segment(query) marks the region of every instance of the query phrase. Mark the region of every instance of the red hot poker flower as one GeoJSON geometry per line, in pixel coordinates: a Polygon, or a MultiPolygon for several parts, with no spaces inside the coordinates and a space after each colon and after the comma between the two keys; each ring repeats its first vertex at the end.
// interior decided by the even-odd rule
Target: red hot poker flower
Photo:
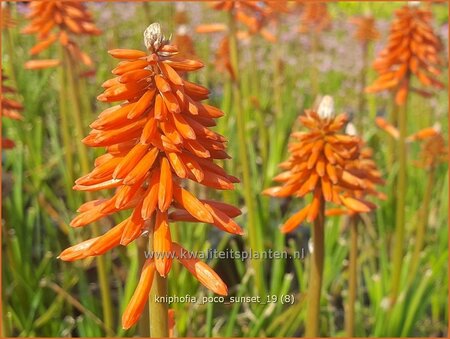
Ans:
{"type": "MultiPolygon", "coordinates": [[[[24,28],[23,33],[28,34],[36,34],[39,41],[30,51],[30,55],[34,56],[39,54],[58,41],[64,48],[66,48],[75,60],[81,60],[87,67],[92,65],[91,59],[85,52],[81,51],[77,44],[72,38],[72,36],[89,35],[97,35],[101,33],[94,23],[91,15],[87,10],[84,4],[78,1],[62,1],[51,0],[47,1],[33,1],[30,3],[31,13],[27,16],[31,21],[28,26],[24,28]]],[[[28,69],[37,69],[57,66],[60,60],[54,59],[49,60],[32,60],[26,63],[25,67],[28,69]]]]}
{"type": "Polygon", "coordinates": [[[2,6],[2,7],[0,10],[1,14],[0,27],[2,29],[7,28],[11,28],[16,26],[17,22],[12,17],[10,9],[2,6]]]}
{"type": "Polygon", "coordinates": [[[375,20],[372,16],[368,15],[359,17],[351,18],[350,22],[356,26],[355,38],[363,44],[373,41],[378,40],[380,35],[375,25],[375,20]]]}
{"type": "Polygon", "coordinates": [[[305,220],[311,222],[316,219],[323,204],[328,201],[343,206],[356,213],[367,212],[374,208],[373,204],[349,192],[363,190],[365,186],[364,180],[368,174],[361,172],[355,173],[350,170],[353,163],[360,155],[360,148],[361,140],[357,137],[339,133],[347,121],[347,117],[344,113],[334,117],[332,99],[326,96],[319,107],[318,113],[308,109],[300,119],[300,123],[309,131],[303,132],[292,132],[293,141],[289,146],[290,158],[279,166],[286,171],[273,178],[283,185],[267,189],[262,193],[276,197],[286,197],[290,196],[303,197],[310,193],[312,194],[312,201],[285,222],[281,229],[283,233],[290,232],[305,220]]]}
{"type": "Polygon", "coordinates": [[[287,1],[283,0],[272,1],[221,1],[213,2],[211,6],[217,10],[221,10],[230,12],[236,20],[242,23],[246,27],[247,31],[240,34],[243,37],[259,33],[263,37],[270,42],[276,42],[276,38],[266,27],[269,22],[276,22],[278,14],[288,12],[287,1]]]}
{"type": "Polygon", "coordinates": [[[421,146],[420,161],[417,162],[418,166],[422,167],[428,170],[433,169],[437,167],[439,163],[444,163],[448,162],[448,148],[446,144],[445,140],[442,134],[438,129],[435,134],[425,138],[421,146]]]}
{"type": "MultiPolygon", "coordinates": [[[[411,90],[410,85],[411,78],[414,74],[423,86],[441,89],[445,86],[435,78],[441,74],[439,66],[443,63],[438,54],[441,49],[441,44],[438,38],[433,31],[430,21],[432,17],[431,12],[414,6],[405,6],[396,11],[396,18],[392,24],[388,44],[375,61],[373,65],[379,76],[372,85],[366,88],[366,92],[371,93],[386,90],[390,90],[395,91],[396,95],[395,100],[398,105],[404,105],[409,91],[411,90]]],[[[418,93],[427,96],[431,94],[429,92],[419,89],[413,89],[418,93]]]]}
{"type": "Polygon", "coordinates": [[[177,48],[179,52],[179,56],[185,57],[191,59],[198,59],[198,56],[195,50],[194,43],[192,38],[189,33],[191,31],[189,27],[189,18],[186,9],[186,3],[177,3],[174,21],[175,21],[177,27],[176,32],[173,39],[173,43],[177,48]]]}
{"type": "Polygon", "coordinates": [[[300,18],[299,32],[303,33],[310,32],[314,32],[318,33],[325,30],[329,29],[331,25],[331,17],[328,11],[327,3],[319,3],[309,2],[303,3],[301,3],[302,10],[300,18]]]}
{"type": "MultiPolygon", "coordinates": [[[[277,24],[279,14],[288,12],[287,3],[285,0],[279,0],[275,1],[214,1],[209,5],[214,9],[228,12],[233,19],[241,23],[245,26],[246,30],[237,32],[237,38],[244,39],[259,33],[265,39],[270,42],[276,42],[276,37],[267,28],[269,23],[277,24]]],[[[236,76],[236,70],[232,68],[229,41],[229,33],[221,39],[218,49],[215,54],[215,62],[217,70],[224,73],[228,73],[233,80],[236,76]]],[[[197,26],[196,31],[199,33],[209,33],[228,32],[228,26],[220,23],[214,23],[212,24],[204,24],[197,26]]]]}
{"type": "Polygon", "coordinates": [[[201,62],[177,56],[177,48],[173,46],[162,36],[159,24],[152,24],[146,31],[144,37],[149,53],[138,50],[119,49],[108,51],[113,57],[122,60],[112,72],[116,77],[102,84],[106,91],[97,98],[102,102],[122,101],[120,105],[105,109],[91,125],[93,131],[82,141],[90,147],[106,147],[107,153],[97,158],[92,172],[77,180],[74,190],[93,191],[114,188],[116,193],[109,199],[99,199],[85,203],[79,209],[80,214],[70,223],[74,227],[80,227],[121,210],[131,210],[130,216],[101,236],[66,249],[59,258],[71,261],[102,254],[119,245],[127,245],[145,232],[152,232],[154,259],[143,270],[141,280],[134,296],[123,317],[123,328],[129,328],[136,322],[148,297],[150,278],[154,269],[163,277],[169,274],[173,257],[177,258],[201,283],[216,293],[223,295],[227,294],[226,286],[215,272],[205,264],[184,254],[185,250],[179,245],[172,242],[169,223],[176,221],[203,222],[212,224],[221,230],[234,234],[242,234],[242,229],[231,219],[242,213],[236,207],[217,201],[199,199],[183,187],[182,179],[188,179],[210,188],[229,190],[239,180],[227,174],[214,160],[230,158],[225,151],[226,139],[209,128],[215,125],[215,119],[225,114],[216,108],[200,101],[208,98],[209,92],[206,88],[183,79],[180,74],[197,70],[204,66],[201,62]]]}

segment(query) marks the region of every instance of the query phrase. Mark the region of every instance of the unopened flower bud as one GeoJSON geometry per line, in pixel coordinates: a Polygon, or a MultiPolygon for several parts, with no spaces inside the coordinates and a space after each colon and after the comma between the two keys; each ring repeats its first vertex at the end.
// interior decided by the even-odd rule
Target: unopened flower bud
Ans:
{"type": "Polygon", "coordinates": [[[408,1],[408,6],[412,8],[416,8],[420,6],[421,2],[422,1],[408,1]]]}
{"type": "Polygon", "coordinates": [[[345,129],[345,133],[348,135],[352,136],[356,136],[358,134],[356,128],[354,124],[350,122],[351,123],[348,123],[345,129]]]}
{"type": "Polygon", "coordinates": [[[150,50],[154,52],[156,51],[161,47],[165,45],[169,42],[169,39],[166,39],[161,30],[161,25],[158,23],[154,23],[147,27],[147,28],[144,32],[144,43],[148,50],[150,50]]]}
{"type": "Polygon", "coordinates": [[[329,120],[334,118],[335,117],[334,106],[334,101],[332,97],[327,95],[322,98],[322,99],[319,105],[318,110],[318,114],[322,120],[329,120]]]}

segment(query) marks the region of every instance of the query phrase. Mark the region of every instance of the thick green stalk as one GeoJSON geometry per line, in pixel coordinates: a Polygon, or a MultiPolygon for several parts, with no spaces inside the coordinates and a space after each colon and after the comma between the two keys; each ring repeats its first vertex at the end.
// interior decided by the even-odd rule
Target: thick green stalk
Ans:
{"type": "Polygon", "coordinates": [[[144,11],[146,19],[148,22],[148,26],[151,22],[152,24],[152,18],[150,6],[149,2],[145,1],[144,0],[143,5],[144,11]]]}
{"type": "Polygon", "coordinates": [[[416,226],[416,233],[415,238],[414,249],[411,260],[411,264],[409,272],[408,281],[411,282],[415,276],[418,266],[419,266],[420,256],[424,243],[427,224],[431,199],[433,188],[435,176],[435,168],[431,167],[428,172],[427,184],[425,188],[425,191],[416,226]]]}
{"type": "MultiPolygon", "coordinates": [[[[274,140],[271,140],[272,145],[268,145],[268,148],[271,149],[276,150],[277,145],[279,144],[282,139],[278,138],[285,133],[280,133],[283,129],[284,124],[282,122],[286,117],[282,115],[284,111],[283,106],[283,73],[282,71],[281,46],[275,46],[274,54],[273,69],[273,95],[275,115],[275,124],[274,129],[275,133],[274,140]]],[[[281,152],[273,152],[271,151],[267,158],[272,160],[273,162],[278,164],[281,160],[279,157],[281,157],[281,152]],[[272,159],[274,156],[275,154],[275,159],[272,159]]],[[[265,169],[264,173],[265,175],[264,185],[266,180],[271,180],[272,176],[266,175],[271,173],[265,169]]],[[[277,40],[281,37],[280,28],[278,25],[277,30],[277,40]]],[[[267,161],[267,168],[269,165],[270,161],[267,161]]]]}
{"type": "MultiPolygon", "coordinates": [[[[242,166],[244,193],[244,198],[247,209],[247,213],[248,217],[247,226],[249,238],[249,246],[251,251],[262,251],[261,235],[257,223],[256,214],[255,195],[253,191],[248,149],[246,137],[247,133],[240,85],[239,76],[238,50],[236,34],[236,28],[233,14],[230,14],[229,20],[230,38],[230,51],[231,63],[236,75],[232,82],[234,102],[236,110],[236,123],[238,132],[239,148],[239,155],[242,166]]],[[[260,295],[264,294],[266,290],[263,271],[263,261],[256,259],[250,259],[255,271],[256,286],[260,295]]]]}
{"type": "MultiPolygon", "coordinates": [[[[388,171],[391,171],[395,159],[396,145],[396,140],[391,137],[389,137],[387,143],[387,156],[386,158],[388,171]]],[[[397,126],[398,122],[398,114],[399,106],[394,103],[396,102],[394,102],[390,111],[389,110],[388,120],[391,125],[396,126],[397,126]]],[[[395,95],[392,95],[393,100],[395,100],[395,95]]],[[[394,195],[395,193],[393,190],[392,194],[394,195]]]]}
{"type": "Polygon", "coordinates": [[[320,204],[319,214],[314,222],[312,232],[313,250],[311,254],[311,261],[309,281],[307,296],[307,309],[306,328],[305,337],[319,337],[320,309],[320,299],[323,276],[324,256],[324,239],[325,211],[325,203],[322,197],[320,204]]]}
{"type": "Polygon", "coordinates": [[[346,321],[345,325],[346,329],[346,337],[354,337],[355,321],[355,307],[357,287],[357,271],[358,239],[358,223],[357,216],[355,215],[349,217],[350,235],[350,242],[349,265],[349,269],[348,273],[349,277],[348,290],[347,306],[346,315],[346,321]]]}
{"type": "MultiPolygon", "coordinates": [[[[113,322],[112,303],[109,285],[108,275],[105,258],[104,256],[97,256],[96,259],[98,276],[102,302],[103,318],[106,329],[110,329],[108,335],[112,335],[113,322]]],[[[68,77],[68,84],[69,92],[74,111],[76,137],[78,138],[82,137],[84,133],[81,110],[80,108],[79,97],[80,94],[77,87],[78,86],[75,77],[73,65],[75,64],[75,60],[71,60],[71,56],[67,50],[65,50],[63,63],[68,77]]],[[[89,173],[89,158],[85,147],[79,142],[77,142],[81,171],[84,173],[89,173]]],[[[92,235],[95,237],[100,235],[100,230],[98,224],[92,224],[92,235]]],[[[91,199],[91,195],[87,194],[88,199],[91,199]]]]}
{"type": "MultiPolygon", "coordinates": [[[[163,338],[168,337],[168,304],[157,299],[161,297],[166,297],[168,293],[168,288],[167,279],[160,276],[158,272],[155,272],[154,278],[152,286],[149,297],[149,309],[150,331],[150,337],[155,338],[163,338]]],[[[149,252],[153,251],[153,236],[149,234],[149,252]]]]}
{"type": "Polygon", "coordinates": [[[7,28],[6,30],[8,38],[6,39],[7,43],[8,53],[10,60],[9,64],[11,68],[11,74],[9,74],[10,78],[11,78],[12,86],[18,90],[18,85],[16,69],[15,63],[11,59],[15,56],[17,52],[16,51],[13,37],[13,33],[11,28],[7,28]]]}
{"type": "MultiPolygon", "coordinates": [[[[260,79],[256,79],[258,80],[253,81],[253,87],[252,94],[256,101],[254,104],[255,119],[258,125],[258,134],[259,148],[261,156],[261,160],[263,165],[267,165],[268,151],[268,146],[269,140],[266,126],[265,125],[265,115],[262,111],[261,107],[261,103],[259,100],[261,91],[260,84],[260,79]]],[[[258,74],[257,67],[258,64],[256,58],[255,48],[251,48],[252,66],[251,64],[253,78],[258,74]]]]}
{"type": "Polygon", "coordinates": [[[315,58],[316,60],[319,44],[319,39],[318,34],[315,30],[310,32],[311,46],[311,59],[312,63],[310,65],[310,72],[312,92],[312,97],[314,101],[320,93],[319,77],[319,73],[317,68],[315,58]]]}
{"type": "MultiPolygon", "coordinates": [[[[368,105],[369,119],[370,121],[374,121],[376,117],[377,113],[377,106],[376,97],[375,95],[366,96],[366,97],[368,105]]],[[[376,71],[371,67],[367,67],[366,70],[366,83],[370,83],[374,80],[376,71]]],[[[374,44],[369,44],[368,47],[368,51],[367,53],[369,59],[373,56],[374,44]]]]}
{"type": "Polygon", "coordinates": [[[406,103],[405,105],[398,107],[398,117],[399,137],[397,145],[398,166],[398,170],[396,190],[396,204],[395,208],[396,212],[395,239],[393,254],[392,287],[391,290],[391,300],[392,304],[395,303],[399,290],[404,252],[405,220],[405,201],[407,185],[407,161],[406,138],[407,128],[406,103]]]}
{"type": "Polygon", "coordinates": [[[366,82],[368,61],[368,43],[362,43],[362,55],[363,65],[360,72],[360,92],[358,98],[359,99],[357,117],[356,124],[357,130],[360,135],[363,135],[364,120],[363,117],[366,116],[365,108],[366,100],[366,94],[363,92],[366,86],[366,82]]]}
{"type": "Polygon", "coordinates": [[[282,63],[280,52],[280,47],[276,47],[274,52],[275,54],[273,65],[274,65],[274,75],[273,73],[274,78],[273,85],[275,113],[276,119],[279,120],[282,118],[283,114],[282,91],[283,86],[282,63]]]}
{"type": "MultiPolygon", "coordinates": [[[[62,138],[65,162],[65,166],[66,174],[65,172],[68,193],[72,192],[71,188],[73,184],[74,180],[73,161],[73,153],[72,140],[70,132],[68,113],[66,101],[67,97],[65,71],[63,67],[58,67],[59,93],[59,111],[60,117],[62,138]]],[[[73,204],[73,199],[72,194],[68,194],[68,198],[73,204]]],[[[61,46],[60,49],[60,58],[63,58],[63,51],[61,46]]]]}

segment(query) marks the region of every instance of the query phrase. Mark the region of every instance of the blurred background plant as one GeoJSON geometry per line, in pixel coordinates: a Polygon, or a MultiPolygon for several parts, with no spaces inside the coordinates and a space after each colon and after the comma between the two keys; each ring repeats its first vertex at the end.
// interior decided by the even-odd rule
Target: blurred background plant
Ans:
{"type": "MultiPolygon", "coordinates": [[[[285,237],[277,227],[300,207],[297,201],[287,199],[276,201],[260,195],[278,171],[277,166],[287,155],[287,143],[301,111],[314,105],[317,94],[333,94],[337,111],[346,111],[355,122],[361,117],[362,137],[373,150],[373,158],[386,180],[383,190],[387,197],[372,214],[361,217],[358,235],[358,287],[355,305],[354,336],[446,336],[448,319],[448,174],[445,162],[425,160],[425,169],[418,169],[415,165],[429,141],[407,143],[408,156],[406,170],[408,182],[406,186],[403,261],[396,303],[391,304],[393,245],[395,241],[395,195],[398,166],[394,149],[387,146],[392,138],[374,124],[375,116],[387,118],[392,110],[392,99],[388,94],[366,95],[361,90],[363,74],[368,85],[376,79],[370,65],[387,40],[390,22],[403,3],[379,2],[343,2],[326,4],[327,16],[331,26],[317,34],[319,42],[312,53],[313,43],[310,34],[298,33],[301,18],[305,15],[305,6],[287,2],[285,11],[277,12],[277,24],[270,23],[268,29],[277,39],[269,42],[260,34],[238,35],[249,27],[235,19],[236,41],[229,44],[230,60],[236,70],[237,79],[218,73],[215,67],[215,55],[223,34],[199,35],[194,29],[201,24],[230,25],[230,13],[215,10],[200,2],[191,2],[183,8],[187,19],[174,20],[182,2],[90,2],[86,4],[103,36],[82,37],[82,50],[91,55],[94,71],[86,71],[70,61],[56,70],[27,71],[22,67],[29,58],[28,52],[35,44],[35,37],[19,33],[27,24],[28,3],[3,3],[16,26],[3,28],[2,68],[9,78],[8,86],[15,87],[18,93],[15,99],[24,105],[22,122],[3,119],[2,132],[16,142],[16,148],[2,153],[3,216],[2,239],[3,261],[3,336],[131,336],[143,333],[138,327],[124,332],[118,320],[136,286],[139,272],[138,249],[134,244],[106,255],[107,287],[110,294],[112,325],[108,330],[97,276],[98,264],[89,258],[74,265],[55,260],[61,250],[88,237],[86,231],[70,229],[68,225],[76,209],[84,200],[83,194],[71,190],[74,178],[82,174],[82,151],[90,164],[101,152],[85,148],[81,143],[81,128],[86,133],[88,125],[105,106],[95,100],[103,79],[108,78],[114,62],[105,51],[123,46],[143,48],[141,32],[157,18],[166,32],[186,33],[192,40],[187,50],[208,62],[205,69],[189,77],[211,89],[210,103],[227,113],[215,129],[229,139],[228,152],[234,159],[224,163],[226,171],[244,179],[235,192],[225,193],[226,201],[241,207],[243,214],[236,220],[247,232],[243,239],[218,232],[203,224],[194,229],[181,224],[176,226],[184,246],[197,252],[209,248],[243,250],[263,248],[275,251],[305,252],[305,260],[260,260],[257,269],[249,261],[213,259],[208,262],[224,280],[232,296],[270,295],[272,301],[290,293],[296,298],[293,304],[271,303],[173,303],[176,336],[304,336],[306,311],[305,299],[309,267],[308,253],[309,225],[303,225],[285,237]],[[359,41],[354,36],[357,29],[348,19],[368,14],[380,36],[367,47],[367,64],[359,41]],[[62,109],[68,109],[66,127],[71,137],[64,139],[62,109]],[[75,88],[61,86],[70,83],[71,71],[78,83],[75,88]],[[249,230],[249,213],[253,213],[253,234],[249,230]],[[246,147],[245,160],[241,151],[245,143],[246,147]]],[[[348,294],[349,229],[342,216],[326,220],[325,258],[320,315],[320,336],[344,336],[346,314],[344,304],[348,294]]],[[[448,135],[448,97],[445,89],[427,97],[412,94],[409,99],[407,136],[439,122],[441,136],[448,135]]],[[[178,281],[169,283],[170,295],[210,296],[208,292],[187,272],[174,263],[178,281]]],[[[448,8],[445,2],[422,5],[433,13],[431,24],[446,51],[448,44],[448,8]]],[[[428,147],[447,149],[446,137],[428,147]]],[[[43,53],[59,57],[57,44],[43,53]]],[[[438,66],[445,75],[447,63],[438,66]]],[[[119,214],[113,223],[124,219],[119,214]]]]}

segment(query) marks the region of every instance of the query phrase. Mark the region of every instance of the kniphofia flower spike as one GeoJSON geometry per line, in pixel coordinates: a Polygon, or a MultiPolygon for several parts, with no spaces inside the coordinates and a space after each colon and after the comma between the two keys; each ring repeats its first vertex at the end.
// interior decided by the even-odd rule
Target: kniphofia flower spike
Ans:
{"type": "MultiPolygon", "coordinates": [[[[420,160],[415,162],[417,165],[426,169],[433,169],[440,163],[446,162],[448,158],[448,151],[445,140],[442,134],[439,124],[436,124],[435,126],[424,128],[410,135],[406,139],[407,143],[417,142],[415,141],[421,142],[420,160]]],[[[376,124],[395,139],[399,139],[399,132],[397,128],[390,124],[382,117],[378,117],[376,120],[376,124]]]]}
{"type": "Polygon", "coordinates": [[[287,220],[280,230],[284,233],[292,231],[304,221],[312,222],[317,218],[319,211],[326,202],[331,202],[345,207],[354,213],[368,212],[375,208],[374,204],[357,195],[355,192],[366,189],[365,181],[368,174],[361,171],[356,171],[351,167],[360,155],[360,149],[361,141],[359,137],[344,134],[340,133],[347,121],[347,117],[344,113],[334,117],[333,99],[327,95],[319,105],[318,112],[306,110],[304,115],[299,117],[300,123],[308,130],[304,132],[293,132],[291,137],[295,140],[289,145],[290,158],[279,165],[284,171],[273,179],[283,185],[267,189],[262,193],[276,197],[305,197],[308,193],[312,194],[311,202],[287,220]]]}
{"type": "Polygon", "coordinates": [[[299,32],[303,33],[312,32],[319,33],[330,28],[331,24],[331,17],[328,11],[327,3],[317,2],[300,2],[302,10],[300,18],[299,32]]]}
{"type": "Polygon", "coordinates": [[[221,230],[234,234],[242,234],[242,229],[231,219],[242,213],[236,207],[217,201],[199,199],[183,187],[183,179],[188,179],[207,187],[223,190],[233,189],[233,184],[239,180],[227,174],[214,160],[230,158],[225,151],[226,139],[209,128],[215,125],[215,119],[225,114],[217,108],[200,102],[208,98],[209,92],[206,88],[183,79],[182,74],[198,70],[204,66],[201,62],[177,56],[177,48],[169,43],[161,33],[159,24],[151,24],[143,36],[149,53],[139,50],[117,49],[108,52],[114,57],[122,60],[113,71],[115,77],[102,84],[106,91],[97,98],[102,102],[111,102],[121,101],[121,104],[107,109],[91,124],[93,131],[82,141],[90,147],[106,147],[107,153],[97,158],[93,171],[77,180],[74,190],[93,191],[115,188],[115,193],[111,198],[94,200],[83,204],[79,209],[80,214],[70,223],[74,227],[79,227],[122,210],[131,210],[130,216],[101,236],[71,247],[63,252],[59,258],[70,261],[102,254],[119,245],[127,245],[145,232],[152,232],[154,258],[149,258],[144,266],[138,286],[123,316],[122,323],[124,328],[129,328],[137,321],[147,300],[154,274],[169,275],[173,257],[177,258],[204,286],[221,295],[227,295],[227,287],[216,273],[204,263],[188,255],[179,244],[172,242],[169,223],[178,221],[203,222],[212,224],[221,230]]]}
{"type": "Polygon", "coordinates": [[[189,33],[191,30],[189,26],[189,19],[185,3],[176,3],[176,11],[174,20],[176,25],[176,32],[173,39],[173,44],[178,47],[179,56],[191,59],[198,59],[197,53],[196,53],[193,40],[189,33]]]}
{"type": "MultiPolygon", "coordinates": [[[[209,5],[214,9],[228,12],[234,20],[243,24],[246,30],[237,31],[237,36],[242,39],[247,38],[256,34],[260,34],[265,39],[270,42],[276,42],[276,36],[269,31],[267,27],[269,23],[277,24],[279,15],[288,11],[286,0],[279,0],[277,1],[215,1],[209,5]]],[[[215,64],[218,71],[229,74],[233,80],[236,75],[236,70],[234,70],[231,63],[229,34],[225,34],[221,40],[218,48],[215,54],[215,64]]],[[[205,24],[197,26],[196,31],[199,33],[213,33],[224,32],[229,33],[227,25],[219,23],[205,24]]]]}
{"type": "Polygon", "coordinates": [[[380,35],[375,25],[375,18],[369,15],[365,16],[351,18],[350,22],[356,26],[355,37],[357,40],[363,44],[367,44],[368,42],[378,40],[380,35]]]}
{"type": "Polygon", "coordinates": [[[8,7],[7,8],[5,3],[3,3],[2,2],[0,10],[1,12],[0,18],[1,16],[0,25],[1,29],[15,27],[17,23],[15,19],[12,18],[11,12],[9,8],[8,7]]]}
{"type": "Polygon", "coordinates": [[[386,90],[391,90],[396,93],[395,100],[398,105],[404,105],[409,91],[412,91],[428,97],[431,93],[427,90],[412,88],[410,83],[412,76],[416,76],[420,83],[427,88],[432,87],[441,89],[445,86],[435,78],[441,74],[439,67],[442,63],[438,53],[441,49],[441,44],[438,38],[434,32],[430,23],[432,16],[431,12],[424,9],[418,8],[416,4],[405,6],[396,11],[396,18],[392,24],[388,44],[375,61],[373,65],[379,76],[372,85],[366,88],[366,92],[371,93],[386,90]]]}
{"type": "Polygon", "coordinates": [[[419,166],[429,170],[437,167],[440,163],[444,163],[448,162],[448,147],[442,134],[437,128],[436,130],[436,134],[426,137],[421,146],[420,159],[417,163],[419,166]]]}
{"type": "MultiPolygon", "coordinates": [[[[272,1],[217,1],[212,3],[211,7],[215,9],[230,12],[236,20],[245,26],[246,30],[239,33],[239,36],[243,38],[247,37],[251,35],[260,34],[265,39],[270,42],[276,42],[276,38],[267,27],[271,22],[276,23],[278,14],[288,12],[287,1],[283,0],[272,1]]],[[[209,26],[212,28],[220,26],[214,25],[201,25],[205,28],[209,26]]],[[[226,26],[223,26],[226,30],[226,26]]]]}
{"type": "MultiPolygon", "coordinates": [[[[73,40],[73,36],[90,35],[97,35],[101,33],[94,23],[91,15],[88,11],[83,3],[79,1],[63,1],[50,0],[46,1],[31,1],[30,6],[31,11],[27,18],[31,20],[29,25],[24,28],[23,33],[28,34],[36,34],[37,38],[39,42],[29,51],[30,55],[34,56],[39,54],[55,43],[59,43],[68,50],[71,56],[76,60],[80,60],[87,66],[91,66],[92,62],[91,58],[79,48],[78,44],[73,40]]],[[[38,69],[52,67],[59,65],[59,59],[49,59],[47,60],[32,60],[26,63],[25,67],[29,69],[38,69]]]]}

